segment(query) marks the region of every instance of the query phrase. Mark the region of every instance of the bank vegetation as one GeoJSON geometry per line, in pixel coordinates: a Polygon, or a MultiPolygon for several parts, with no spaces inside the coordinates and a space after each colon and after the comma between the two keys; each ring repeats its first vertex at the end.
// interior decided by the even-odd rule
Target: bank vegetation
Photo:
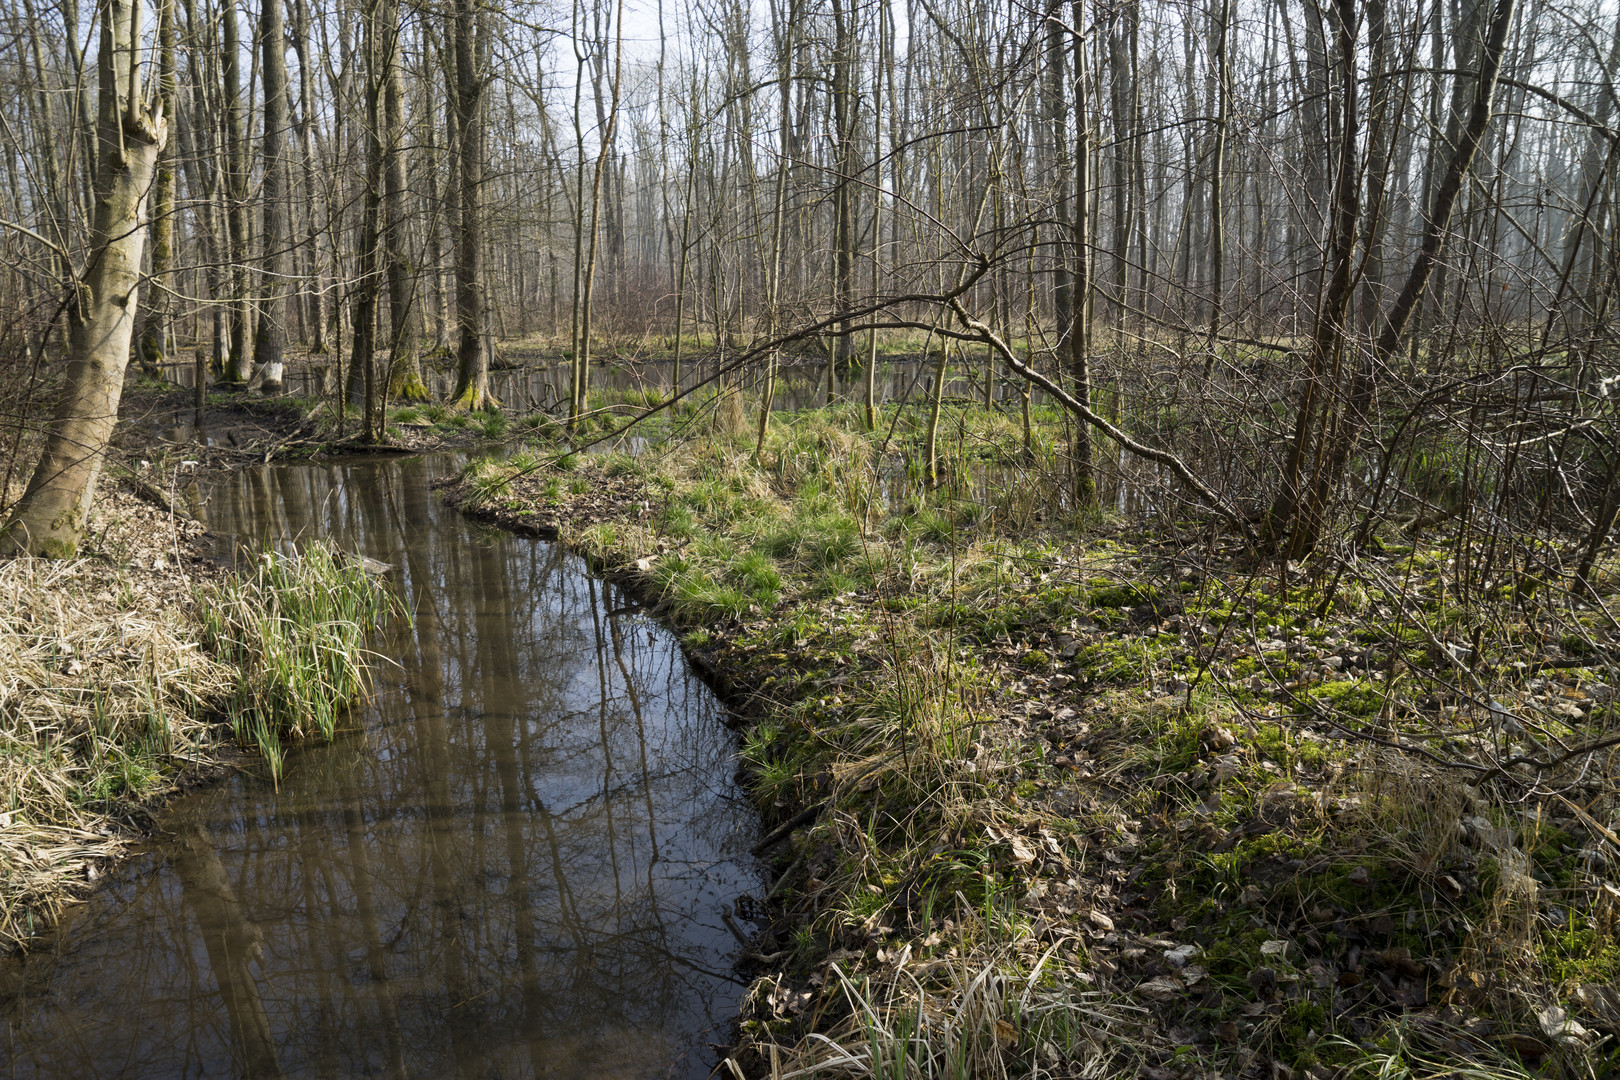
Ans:
{"type": "Polygon", "coordinates": [[[276,780],[291,740],[332,737],[346,706],[363,692],[369,663],[364,635],[391,611],[390,593],[362,568],[315,544],[297,552],[250,554],[236,571],[218,564],[199,523],[156,509],[116,481],[103,486],[82,556],[68,561],[23,557],[0,561],[0,951],[26,946],[51,928],[65,905],[89,891],[113,860],[152,829],[154,809],[177,792],[241,768],[276,780]]]}
{"type": "Polygon", "coordinates": [[[517,529],[559,536],[662,610],[740,718],[747,783],[765,818],[771,928],[751,946],[757,969],[732,1061],[740,1075],[978,1076],[1001,1075],[1603,1075],[1620,1032],[1617,753],[1612,603],[1620,568],[1607,553],[1577,576],[1528,570],[1524,558],[1579,564],[1582,535],[1515,537],[1393,514],[1371,523],[1361,544],[1299,562],[1261,558],[1244,538],[1186,510],[1142,515],[1152,490],[1123,492],[1121,513],[1076,512],[1063,483],[1063,413],[1047,405],[1021,418],[960,401],[940,417],[952,449],[934,486],[920,468],[928,411],[887,410],[871,434],[857,404],[775,418],[764,444],[734,403],[675,405],[639,453],[573,454],[561,428],[512,455],[471,465],[450,495],[469,511],[517,529]]]}

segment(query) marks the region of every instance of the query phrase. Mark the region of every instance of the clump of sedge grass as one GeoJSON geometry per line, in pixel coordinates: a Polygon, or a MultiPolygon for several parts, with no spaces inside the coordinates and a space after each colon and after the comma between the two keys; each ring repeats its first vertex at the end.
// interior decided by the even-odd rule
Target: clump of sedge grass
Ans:
{"type": "Polygon", "coordinates": [[[346,708],[367,688],[366,635],[389,617],[396,607],[388,590],[357,561],[342,558],[329,546],[317,543],[291,554],[264,551],[255,559],[252,572],[204,589],[198,598],[205,644],[218,658],[239,668],[240,677],[226,710],[238,742],[258,748],[275,779],[281,775],[285,754],[283,739],[316,735],[330,741],[346,708]]]}

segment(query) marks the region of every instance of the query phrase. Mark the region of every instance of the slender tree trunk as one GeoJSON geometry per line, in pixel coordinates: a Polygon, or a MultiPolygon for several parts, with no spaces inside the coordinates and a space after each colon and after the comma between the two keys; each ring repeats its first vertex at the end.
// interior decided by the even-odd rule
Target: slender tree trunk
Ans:
{"type": "MultiPolygon", "coordinates": [[[[150,275],[144,308],[145,316],[140,336],[139,354],[143,371],[155,378],[161,375],[160,365],[170,356],[170,303],[165,288],[173,257],[173,226],[175,181],[174,156],[169,146],[160,155],[151,201],[153,209],[150,231],[150,275]]],[[[172,0],[159,0],[158,19],[160,112],[166,117],[175,116],[175,36],[172,0]]]]}
{"type": "MultiPolygon", "coordinates": [[[[1069,343],[1071,395],[1087,409],[1091,403],[1090,335],[1089,331],[1091,282],[1090,271],[1090,122],[1085,27],[1086,7],[1081,0],[1072,0],[1075,119],[1075,195],[1072,231],[1074,280],[1069,343]]],[[[1071,451],[1072,483],[1076,512],[1089,513],[1096,505],[1092,434],[1088,425],[1075,424],[1071,451]]]]}
{"type": "Polygon", "coordinates": [[[482,62],[487,32],[476,0],[454,0],[453,15],[455,68],[454,105],[459,136],[458,165],[460,219],[456,243],[457,273],[458,371],[452,406],[473,411],[499,407],[489,389],[489,359],[485,331],[486,314],[483,194],[484,158],[484,82],[482,62]]]}
{"type": "MultiPolygon", "coordinates": [[[[846,314],[853,305],[856,187],[853,174],[855,165],[854,136],[856,105],[853,85],[854,35],[842,0],[831,0],[834,29],[832,64],[832,102],[836,144],[834,206],[835,221],[834,252],[834,311],[846,314]]],[[[853,361],[854,344],[847,313],[842,320],[832,367],[847,366],[853,361]]],[[[828,403],[832,404],[836,397],[836,375],[835,371],[829,374],[828,403]]]]}
{"type": "Polygon", "coordinates": [[[1061,356],[1068,354],[1072,322],[1072,278],[1068,259],[1062,253],[1072,230],[1069,195],[1070,167],[1068,152],[1067,105],[1065,98],[1066,60],[1063,0],[1052,0],[1046,19],[1046,49],[1042,104],[1045,125],[1052,137],[1048,147],[1048,174],[1057,233],[1052,266],[1054,319],[1056,324],[1056,353],[1061,356]]]}
{"type": "MultiPolygon", "coordinates": [[[[1293,528],[1288,548],[1288,557],[1296,557],[1309,548],[1308,530],[1294,528],[1298,514],[1308,494],[1307,467],[1322,460],[1333,414],[1331,379],[1340,368],[1347,343],[1361,183],[1358,161],[1359,117],[1355,63],[1355,0],[1337,0],[1331,11],[1335,22],[1336,59],[1323,66],[1338,68],[1337,164],[1327,265],[1322,269],[1328,279],[1319,304],[1289,451],[1284,465],[1282,483],[1270,509],[1265,527],[1265,541],[1276,544],[1293,528]]],[[[1332,80],[1330,74],[1324,76],[1324,91],[1332,80]]]]}
{"type": "Polygon", "coordinates": [[[288,101],[283,0],[261,0],[260,46],[263,93],[263,147],[264,167],[261,190],[262,216],[262,270],[258,289],[261,305],[254,347],[254,363],[259,377],[268,388],[280,384],[286,339],[285,326],[290,237],[287,221],[287,197],[289,186],[289,164],[287,158],[288,101]]]}
{"type": "Polygon", "coordinates": [[[1222,0],[1215,38],[1214,63],[1217,86],[1217,110],[1212,137],[1210,199],[1210,234],[1209,255],[1211,266],[1211,311],[1206,335],[1204,376],[1207,380],[1213,373],[1217,352],[1217,341],[1223,312],[1225,259],[1224,195],[1223,191],[1227,134],[1231,92],[1231,66],[1229,44],[1232,0],[1222,0]]]}
{"type": "Polygon", "coordinates": [[[315,103],[309,42],[309,19],[304,0],[294,0],[293,14],[294,26],[293,44],[299,58],[300,80],[300,120],[298,128],[306,198],[308,202],[305,237],[305,255],[309,269],[303,283],[307,293],[310,351],[316,354],[325,353],[328,312],[325,269],[319,246],[321,222],[324,204],[318,179],[321,159],[313,114],[315,103]]]}
{"type": "Polygon", "coordinates": [[[1346,398],[1345,416],[1316,483],[1302,525],[1304,551],[1314,544],[1324,527],[1334,491],[1342,481],[1354,446],[1367,426],[1378,376],[1398,352],[1410,319],[1444,251],[1454,209],[1489,125],[1503,55],[1517,0],[1496,0],[1481,55],[1474,93],[1465,124],[1427,214],[1420,247],[1400,291],[1385,316],[1370,354],[1364,353],[1356,367],[1346,398]]]}
{"type": "MultiPolygon", "coordinates": [[[[766,304],[766,340],[774,341],[779,333],[779,308],[786,184],[790,168],[791,135],[790,130],[791,82],[789,78],[794,34],[799,17],[799,4],[794,0],[789,0],[788,10],[781,17],[778,28],[779,158],[774,188],[766,304]]],[[[779,358],[777,349],[772,347],[767,358],[757,426],[755,458],[763,453],[773,407],[779,358]]]]}
{"type": "Polygon", "coordinates": [[[418,274],[409,252],[406,161],[403,147],[405,127],[403,69],[401,54],[402,35],[396,16],[388,39],[383,110],[385,159],[384,168],[383,239],[388,278],[390,325],[388,384],[390,397],[413,402],[427,402],[431,396],[422,380],[419,356],[421,335],[418,296],[418,274]]]}
{"type": "Polygon", "coordinates": [[[248,257],[248,157],[244,126],[239,56],[241,47],[235,0],[223,0],[221,11],[223,34],[223,80],[222,119],[225,131],[225,181],[223,192],[225,200],[230,262],[231,298],[229,365],[228,375],[236,381],[246,381],[252,373],[252,331],[246,272],[248,257]]]}
{"type": "Polygon", "coordinates": [[[397,39],[397,10],[393,0],[371,0],[365,11],[365,124],[366,174],[361,203],[360,239],[356,262],[350,386],[358,381],[363,397],[363,436],[368,443],[380,440],[382,404],[376,399],[387,384],[376,375],[378,309],[385,271],[381,237],[384,177],[388,152],[383,105],[389,55],[397,39]]]}

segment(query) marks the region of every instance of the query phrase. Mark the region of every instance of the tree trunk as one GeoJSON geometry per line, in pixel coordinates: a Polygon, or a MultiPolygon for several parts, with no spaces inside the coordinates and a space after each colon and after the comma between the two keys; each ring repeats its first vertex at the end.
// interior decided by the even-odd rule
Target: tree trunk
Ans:
{"type": "MultiPolygon", "coordinates": [[[[847,313],[853,304],[856,188],[854,181],[854,132],[856,105],[852,76],[854,64],[854,44],[850,21],[842,0],[832,0],[834,27],[832,86],[831,90],[836,144],[834,207],[835,219],[834,258],[834,312],[847,313]]],[[[836,400],[836,368],[851,364],[855,352],[848,315],[842,318],[828,386],[828,404],[836,400]]]]}
{"type": "Polygon", "coordinates": [[[247,200],[248,196],[248,157],[244,129],[239,57],[240,45],[236,6],[233,0],[224,0],[221,13],[224,39],[222,52],[224,91],[222,103],[222,118],[225,129],[225,181],[224,189],[229,246],[231,289],[229,376],[236,381],[246,381],[251,375],[252,322],[245,273],[248,256],[247,200]]]}
{"type": "MultiPolygon", "coordinates": [[[[1069,343],[1071,394],[1083,407],[1091,407],[1090,337],[1089,326],[1091,280],[1090,275],[1090,122],[1084,14],[1086,10],[1082,0],[1073,0],[1074,41],[1073,46],[1076,130],[1075,139],[1075,194],[1072,232],[1074,276],[1069,343]]],[[[1092,435],[1088,426],[1075,424],[1071,456],[1073,494],[1076,512],[1089,512],[1096,504],[1092,435]]]]}
{"type": "Polygon", "coordinates": [[[262,249],[259,293],[261,306],[254,346],[254,367],[267,387],[280,384],[286,338],[285,326],[289,237],[286,200],[289,184],[289,167],[286,154],[288,111],[285,26],[282,0],[262,0],[259,32],[264,102],[263,108],[262,249]]]}
{"type": "Polygon", "coordinates": [[[1225,152],[1231,91],[1231,66],[1229,51],[1231,0],[1222,0],[1216,34],[1214,55],[1217,101],[1217,113],[1214,123],[1210,191],[1210,232],[1209,255],[1211,267],[1211,311],[1206,334],[1204,378],[1209,379],[1213,373],[1224,299],[1225,233],[1223,214],[1225,152]]]}
{"type": "Polygon", "coordinates": [[[87,267],[76,283],[66,382],[58,411],[48,431],[45,449],[26,491],[0,535],[0,549],[63,558],[76,555],[100,468],[116,420],[135,319],[145,237],[144,204],[168,132],[160,98],[150,112],[141,98],[139,0],[106,0],[102,13],[98,59],[97,169],[90,255],[87,267]]]}
{"type": "Polygon", "coordinates": [[[309,20],[304,0],[295,0],[293,44],[299,58],[300,80],[300,119],[298,131],[302,158],[302,169],[307,203],[307,227],[305,233],[305,254],[308,270],[304,282],[310,332],[307,343],[312,353],[324,353],[328,306],[325,286],[326,282],[319,244],[323,200],[320,196],[318,182],[320,156],[313,111],[315,107],[309,45],[309,20]]]}
{"type": "Polygon", "coordinates": [[[484,164],[483,82],[480,63],[487,31],[482,29],[479,5],[473,0],[453,0],[453,49],[456,71],[453,102],[459,136],[457,151],[460,211],[456,243],[456,281],[458,337],[458,372],[451,405],[460,409],[481,410],[499,407],[489,390],[489,360],[485,336],[484,245],[482,191],[484,164]]]}
{"type": "MultiPolygon", "coordinates": [[[[161,152],[152,196],[153,210],[151,225],[150,284],[145,300],[143,325],[140,336],[139,356],[143,371],[152,377],[161,377],[161,364],[170,355],[170,306],[168,295],[161,287],[171,268],[175,177],[173,152],[161,152]]],[[[172,0],[159,0],[159,70],[158,81],[162,114],[167,117],[175,115],[175,38],[172,0]]]]}
{"type": "Polygon", "coordinates": [[[362,194],[359,250],[357,254],[350,384],[351,392],[357,388],[363,396],[363,430],[366,441],[378,441],[381,433],[379,391],[387,388],[377,377],[376,367],[378,302],[383,285],[382,213],[385,161],[388,151],[384,130],[383,99],[389,55],[397,41],[397,9],[393,0],[372,0],[365,14],[365,103],[366,177],[362,194]]]}
{"type": "Polygon", "coordinates": [[[391,333],[389,343],[389,396],[411,402],[427,402],[431,397],[421,377],[419,354],[421,317],[417,285],[419,278],[409,252],[406,161],[403,149],[405,126],[401,30],[397,16],[393,18],[387,43],[383,110],[384,142],[383,240],[387,271],[391,333]]]}

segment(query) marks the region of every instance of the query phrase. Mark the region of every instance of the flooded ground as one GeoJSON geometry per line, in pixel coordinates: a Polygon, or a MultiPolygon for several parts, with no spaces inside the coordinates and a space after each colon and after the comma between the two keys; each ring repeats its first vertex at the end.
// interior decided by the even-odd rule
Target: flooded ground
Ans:
{"type": "Polygon", "coordinates": [[[705,1077],[742,989],[733,967],[739,947],[721,913],[760,886],[750,848],[757,820],[733,784],[734,746],[712,693],[688,672],[675,640],[556,546],[477,527],[436,501],[427,482],[455,465],[443,457],[322,466],[284,466],[230,473],[212,489],[205,512],[215,533],[246,540],[324,537],[394,565],[393,578],[417,615],[384,636],[375,696],[338,743],[294,755],[278,792],[262,777],[243,776],[184,798],[161,816],[161,843],[126,863],[63,923],[54,945],[0,966],[0,1077],[420,1076],[705,1077]]]}
{"type": "MultiPolygon", "coordinates": [[[[567,362],[538,358],[490,371],[490,391],[507,411],[520,415],[538,411],[566,413],[572,374],[567,362]]],[[[780,368],[772,409],[788,412],[821,406],[828,401],[827,363],[794,358],[780,368]]],[[[633,363],[604,362],[592,372],[592,389],[606,391],[648,390],[667,395],[672,390],[673,364],[662,360],[633,363]]],[[[880,361],[874,392],[878,402],[910,401],[920,405],[929,393],[935,364],[915,358],[880,361]]],[[[945,396],[982,401],[984,395],[983,366],[954,364],[946,378],[945,396]]],[[[325,364],[309,363],[288,368],[284,392],[300,396],[319,397],[328,381],[325,364]]],[[[453,370],[444,366],[426,366],[421,374],[432,398],[442,403],[452,395],[455,379],[453,370]]],[[[838,402],[864,401],[864,374],[859,366],[840,371],[834,389],[838,402]]],[[[687,363],[681,385],[688,388],[716,375],[720,365],[711,358],[687,363]]],[[[166,380],[192,389],[197,372],[191,363],[162,364],[166,380]]],[[[732,375],[745,394],[759,394],[764,368],[754,364],[732,375]]],[[[999,371],[992,391],[995,401],[1016,403],[1021,387],[999,371]]],[[[1038,405],[1045,401],[1045,394],[1035,389],[1031,400],[1038,405]]]]}

